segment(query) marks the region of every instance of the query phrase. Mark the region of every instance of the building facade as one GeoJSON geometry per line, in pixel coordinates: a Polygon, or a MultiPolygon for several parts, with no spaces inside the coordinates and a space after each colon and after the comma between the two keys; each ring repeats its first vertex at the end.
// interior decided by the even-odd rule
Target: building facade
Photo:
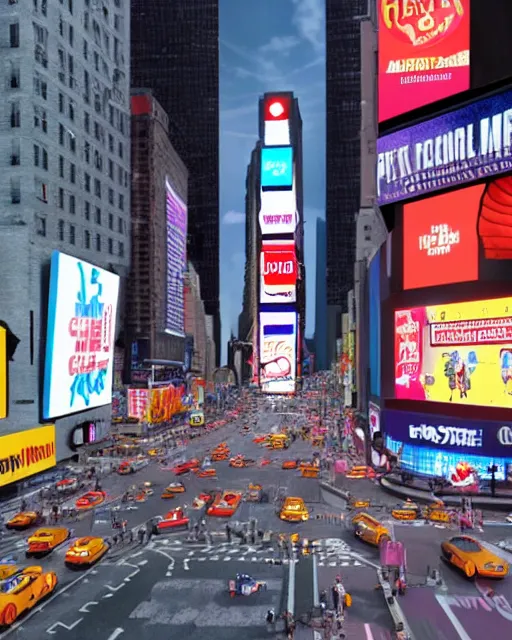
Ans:
{"type": "Polygon", "coordinates": [[[126,330],[127,342],[131,344],[136,343],[140,364],[155,360],[161,365],[175,365],[184,363],[185,337],[183,322],[184,306],[183,279],[186,268],[186,254],[182,256],[181,281],[170,287],[168,261],[173,259],[180,241],[168,219],[170,206],[187,206],[188,171],[171,143],[168,126],[168,116],[153,95],[146,90],[132,90],[132,140],[132,260],[127,292],[126,330]],[[178,316],[177,321],[183,330],[179,336],[180,326],[170,332],[167,319],[170,304],[178,316]],[[175,194],[180,200],[175,202],[175,194]]]}
{"type": "Polygon", "coordinates": [[[189,187],[188,210],[189,219],[188,254],[200,277],[206,312],[215,318],[215,339],[217,347],[217,362],[220,357],[219,256],[219,139],[218,82],[219,63],[218,42],[218,0],[155,0],[149,3],[142,0],[131,0],[132,26],[131,35],[132,53],[131,60],[132,86],[152,88],[155,96],[169,116],[169,132],[173,145],[189,170],[189,187]]]}
{"type": "Polygon", "coordinates": [[[191,262],[188,263],[188,271],[185,275],[185,329],[186,335],[192,339],[193,347],[192,357],[190,365],[190,372],[195,375],[206,378],[207,372],[207,350],[206,315],[203,301],[201,297],[201,289],[199,276],[191,262]]]}
{"type": "MultiPolygon", "coordinates": [[[[116,0],[108,13],[86,1],[46,2],[41,1],[31,3],[3,2],[0,11],[3,27],[0,38],[5,63],[0,70],[5,110],[0,125],[2,164],[0,227],[0,322],[8,326],[11,346],[17,345],[8,369],[9,389],[8,417],[2,421],[2,431],[8,433],[38,426],[42,418],[41,384],[45,350],[49,268],[52,250],[58,250],[123,276],[127,275],[130,256],[130,147],[129,49],[130,15],[125,3],[116,0]]],[[[111,404],[56,419],[56,458],[70,457],[69,439],[71,429],[83,421],[110,423],[111,408],[111,404]]],[[[123,323],[121,302],[117,313],[118,327],[123,323]]]]}
{"type": "Polygon", "coordinates": [[[330,367],[330,362],[327,357],[327,295],[326,276],[326,223],[324,219],[317,218],[316,223],[316,275],[315,316],[315,331],[314,342],[315,366],[317,371],[326,370],[330,367]]]}

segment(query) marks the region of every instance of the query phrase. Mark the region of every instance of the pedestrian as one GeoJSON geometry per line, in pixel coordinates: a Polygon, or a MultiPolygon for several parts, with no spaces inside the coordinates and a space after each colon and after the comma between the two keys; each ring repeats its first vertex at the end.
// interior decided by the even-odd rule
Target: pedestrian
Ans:
{"type": "Polygon", "coordinates": [[[227,542],[230,543],[231,543],[232,537],[232,531],[230,526],[228,522],[226,525],[226,532],[227,542]]]}
{"type": "Polygon", "coordinates": [[[121,529],[119,533],[119,537],[121,545],[124,541],[124,531],[121,529]]]}
{"type": "Polygon", "coordinates": [[[25,499],[23,499],[21,500],[20,511],[22,512],[26,511],[27,507],[27,503],[25,499]]]}
{"type": "Polygon", "coordinates": [[[114,534],[112,540],[113,540],[113,544],[116,545],[117,545],[118,541],[118,537],[117,534],[114,534]]]}
{"type": "Polygon", "coordinates": [[[144,528],[141,527],[138,531],[138,540],[140,545],[143,545],[145,536],[145,532],[144,528]]]}

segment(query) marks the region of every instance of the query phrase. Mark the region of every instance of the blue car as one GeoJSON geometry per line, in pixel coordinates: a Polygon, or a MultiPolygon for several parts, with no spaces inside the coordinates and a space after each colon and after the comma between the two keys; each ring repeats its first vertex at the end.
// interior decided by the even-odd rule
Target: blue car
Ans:
{"type": "Polygon", "coordinates": [[[266,582],[258,581],[246,574],[237,574],[235,580],[230,580],[228,584],[229,593],[232,598],[238,595],[248,596],[261,591],[265,591],[267,587],[266,582]]]}

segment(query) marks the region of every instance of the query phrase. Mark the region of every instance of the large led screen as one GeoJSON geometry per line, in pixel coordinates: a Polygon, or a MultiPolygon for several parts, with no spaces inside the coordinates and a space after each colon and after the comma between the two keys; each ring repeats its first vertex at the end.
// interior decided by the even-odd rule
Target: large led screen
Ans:
{"type": "Polygon", "coordinates": [[[43,417],[47,419],[86,410],[111,403],[116,319],[119,288],[119,276],[71,256],[55,251],[52,255],[51,265],[43,397],[43,417]]]}
{"type": "Polygon", "coordinates": [[[480,178],[496,176],[511,171],[512,165],[512,89],[493,96],[482,99],[461,108],[421,123],[378,138],[377,143],[377,193],[379,205],[409,199],[450,187],[474,181],[480,178]]]}
{"type": "Polygon", "coordinates": [[[7,333],[4,327],[0,327],[0,419],[7,418],[7,333]]]}
{"type": "Polygon", "coordinates": [[[269,235],[294,234],[298,223],[298,217],[295,187],[288,191],[261,191],[261,207],[259,215],[259,222],[262,235],[269,235]]]}
{"type": "Polygon", "coordinates": [[[512,297],[399,310],[395,311],[395,397],[401,399],[442,402],[458,404],[512,408],[512,297]]]}
{"type": "Polygon", "coordinates": [[[381,360],[380,356],[381,350],[381,301],[380,280],[381,248],[369,265],[369,340],[370,388],[370,394],[376,397],[380,397],[381,393],[381,360]]]}
{"type": "Polygon", "coordinates": [[[290,188],[293,183],[293,150],[290,145],[285,147],[264,147],[261,151],[261,186],[263,189],[286,188],[290,188]]]}
{"type": "Polygon", "coordinates": [[[277,145],[286,146],[290,145],[290,121],[291,99],[286,96],[273,95],[275,96],[265,96],[264,109],[264,144],[267,146],[273,146],[277,145]]]}
{"type": "Polygon", "coordinates": [[[169,334],[184,336],[184,276],[187,266],[187,207],[172,188],[168,181],[166,181],[166,205],[167,227],[167,297],[166,320],[166,329],[169,334]]]}
{"type": "Polygon", "coordinates": [[[260,268],[260,303],[291,303],[296,301],[297,272],[298,268],[294,241],[283,241],[279,242],[263,241],[261,249],[260,268]]]}
{"type": "Polygon", "coordinates": [[[469,89],[470,85],[470,0],[378,0],[379,25],[378,38],[378,53],[379,122],[392,118],[412,110],[469,89]]]}
{"type": "Polygon", "coordinates": [[[259,316],[260,326],[260,384],[263,392],[277,394],[291,394],[295,392],[296,367],[297,359],[297,314],[293,312],[261,312],[259,316]]]}

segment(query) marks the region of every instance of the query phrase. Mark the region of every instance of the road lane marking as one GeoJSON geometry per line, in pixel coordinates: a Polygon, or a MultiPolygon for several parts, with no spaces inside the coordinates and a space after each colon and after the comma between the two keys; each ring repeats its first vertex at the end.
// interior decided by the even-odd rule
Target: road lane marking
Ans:
{"type": "Polygon", "coordinates": [[[89,607],[98,605],[99,603],[95,601],[90,601],[83,605],[79,610],[80,613],[89,613],[89,607]]]}
{"type": "Polygon", "coordinates": [[[366,636],[366,640],[374,640],[374,637],[371,629],[371,625],[369,623],[365,623],[364,625],[364,629],[366,636]]]}
{"type": "Polygon", "coordinates": [[[67,625],[59,621],[55,623],[45,631],[51,635],[55,635],[60,627],[68,631],[72,630],[76,627],[82,622],[84,618],[80,618],[70,625],[67,625]]]}
{"type": "Polygon", "coordinates": [[[112,634],[111,634],[107,640],[116,640],[120,635],[124,633],[124,629],[120,628],[116,628],[112,634]]]}
{"type": "Polygon", "coordinates": [[[125,586],[125,582],[121,583],[118,586],[114,587],[110,585],[105,585],[106,588],[110,590],[109,591],[113,592],[117,592],[118,591],[125,586]]]}
{"type": "Polygon", "coordinates": [[[188,571],[189,569],[189,560],[185,559],[183,561],[183,566],[184,570],[188,571]]]}
{"type": "Polygon", "coordinates": [[[451,608],[445,596],[435,595],[436,599],[440,607],[442,608],[458,635],[460,640],[472,640],[470,636],[466,632],[463,626],[451,608]]]}

